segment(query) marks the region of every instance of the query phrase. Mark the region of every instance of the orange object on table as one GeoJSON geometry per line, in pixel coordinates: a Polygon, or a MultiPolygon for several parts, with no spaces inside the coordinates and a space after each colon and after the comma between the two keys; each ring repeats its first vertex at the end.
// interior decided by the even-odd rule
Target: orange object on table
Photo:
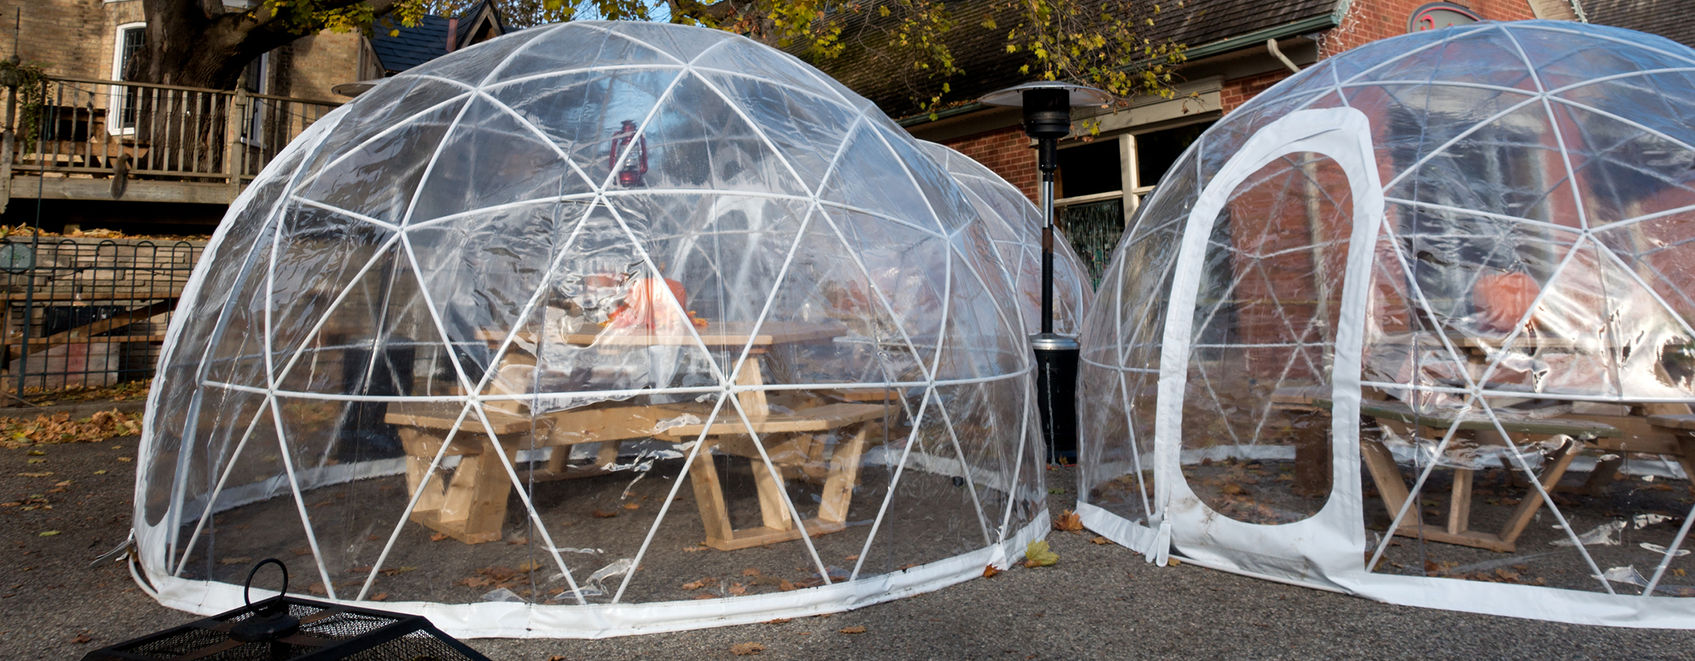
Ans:
{"type": "Polygon", "coordinates": [[[621,306],[609,315],[607,327],[616,329],[640,327],[650,330],[679,329],[686,323],[702,328],[707,325],[704,321],[696,319],[694,311],[688,311],[682,319],[678,319],[677,310],[687,310],[687,294],[681,282],[667,278],[637,278],[621,306]],[[657,288],[662,280],[678,303],[675,308],[664,304],[662,297],[662,290],[657,288]]]}
{"type": "Polygon", "coordinates": [[[1473,302],[1479,315],[1479,326],[1484,330],[1503,332],[1512,331],[1521,319],[1526,319],[1534,302],[1541,291],[1539,284],[1527,274],[1520,272],[1483,275],[1474,286],[1473,302]]]}

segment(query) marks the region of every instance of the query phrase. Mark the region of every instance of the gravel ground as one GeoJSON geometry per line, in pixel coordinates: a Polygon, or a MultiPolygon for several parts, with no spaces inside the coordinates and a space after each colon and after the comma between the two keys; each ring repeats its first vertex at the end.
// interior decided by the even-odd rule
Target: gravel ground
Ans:
{"type": "MultiPolygon", "coordinates": [[[[1695,656],[1695,632],[1587,627],[1390,606],[1347,596],[1250,579],[1188,565],[1157,569],[1121,546],[1090,544],[1091,534],[1054,533],[1050,538],[1061,561],[1054,567],[1015,570],[929,594],[841,614],[776,623],[604,640],[468,640],[492,658],[506,660],[669,658],[733,659],[732,645],[759,643],[766,658],[897,659],[1057,659],[1208,657],[1224,658],[1523,659],[1689,659],[1695,656]],[[840,633],[861,626],[865,633],[840,633]]],[[[136,438],[48,447],[0,450],[0,500],[21,503],[0,508],[0,535],[6,579],[0,588],[0,659],[78,659],[89,650],[197,618],[161,607],[136,588],[120,563],[89,567],[89,562],[127,537],[133,481],[136,438]]],[[[1072,470],[1050,471],[1050,486],[1066,490],[1051,497],[1050,507],[1058,513],[1074,499],[1072,470]]]]}

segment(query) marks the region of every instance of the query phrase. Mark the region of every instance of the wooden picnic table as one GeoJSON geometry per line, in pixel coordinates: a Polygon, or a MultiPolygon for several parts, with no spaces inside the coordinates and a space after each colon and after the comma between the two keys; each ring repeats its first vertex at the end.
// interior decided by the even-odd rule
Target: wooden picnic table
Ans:
{"type": "MultiPolygon", "coordinates": [[[[1434,439],[1444,438],[1452,427],[1455,435],[1449,446],[1507,445],[1500,432],[1505,431],[1516,446],[1556,437],[1566,438],[1546,460],[1540,482],[1544,491],[1566,490],[1559,483],[1577,455],[1586,447],[1617,453],[1634,452],[1670,456],[1680,463],[1687,475],[1695,475],[1695,415],[1646,414],[1641,411],[1658,403],[1620,404],[1629,414],[1565,413],[1544,418],[1498,407],[1493,418],[1483,411],[1446,409],[1435,407],[1414,408],[1403,402],[1368,397],[1382,394],[1369,391],[1360,404],[1360,415],[1399,434],[1434,439]]],[[[1456,467],[1446,525],[1425,525],[1420,507],[1409,507],[1407,517],[1394,534],[1505,552],[1516,549],[1516,541],[1544,502],[1535,492],[1525,494],[1500,532],[1470,530],[1471,495],[1474,473],[1472,468],[1456,467]]],[[[1399,512],[1411,497],[1390,450],[1377,438],[1361,433],[1361,456],[1391,516],[1399,512]]],[[[1332,410],[1329,387],[1285,387],[1273,392],[1273,406],[1286,410],[1332,410]]],[[[1615,476],[1622,459],[1600,461],[1581,489],[1597,495],[1615,476]]]]}
{"type": "MultiPolygon", "coordinates": [[[[684,416],[709,417],[712,409],[693,403],[647,405],[607,402],[561,411],[526,411],[521,401],[506,409],[488,408],[489,430],[473,418],[461,424],[447,453],[463,456],[448,484],[427,470],[458,415],[437,405],[426,413],[409,404],[392,406],[385,420],[400,427],[408,458],[408,487],[425,490],[412,519],[469,544],[499,539],[512,484],[495,452],[504,453],[509,463],[526,447],[554,447],[546,469],[529,474],[538,480],[591,476],[615,461],[620,442],[647,438],[675,443],[702,442],[688,470],[703,522],[708,546],[726,551],[843,530],[863,451],[882,437],[876,433],[890,403],[830,403],[774,414],[765,390],[751,389],[736,394],[748,419],[745,423],[732,407],[722,407],[715,419],[695,422],[684,416]],[[731,525],[718,471],[711,458],[713,450],[751,460],[763,526],[738,531],[731,525]],[[795,522],[785,499],[782,473],[766,467],[761,451],[778,467],[806,466],[828,461],[822,500],[815,518],[795,522]],[[595,465],[583,470],[567,466],[568,445],[600,443],[595,465]],[[840,430],[848,435],[826,459],[827,437],[840,430]]],[[[754,388],[764,385],[763,357],[781,345],[826,342],[847,332],[843,325],[769,322],[760,326],[732,322],[711,324],[698,335],[708,349],[739,350],[752,341],[748,363],[741,366],[735,383],[754,388]]],[[[573,333],[554,340],[577,346],[607,347],[615,350],[696,344],[695,336],[634,330],[630,332],[573,333]]],[[[514,342],[497,370],[509,364],[535,364],[514,342]]],[[[505,330],[483,330],[474,336],[497,347],[508,338],[505,330]]],[[[527,331],[517,338],[533,346],[541,338],[527,331]]]]}

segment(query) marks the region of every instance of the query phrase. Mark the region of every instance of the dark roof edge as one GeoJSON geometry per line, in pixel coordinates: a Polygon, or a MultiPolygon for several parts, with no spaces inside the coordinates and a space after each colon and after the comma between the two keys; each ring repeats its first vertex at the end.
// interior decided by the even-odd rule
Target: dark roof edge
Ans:
{"type": "MultiPolygon", "coordinates": [[[[1185,53],[1188,62],[1264,44],[1265,40],[1286,38],[1339,26],[1352,0],[1342,0],[1331,14],[1317,16],[1225,39],[1189,49],[1185,53]]],[[[969,103],[935,112],[933,120],[930,113],[922,113],[898,119],[896,123],[904,128],[908,128],[954,116],[980,111],[991,107],[974,100],[969,103]]]]}

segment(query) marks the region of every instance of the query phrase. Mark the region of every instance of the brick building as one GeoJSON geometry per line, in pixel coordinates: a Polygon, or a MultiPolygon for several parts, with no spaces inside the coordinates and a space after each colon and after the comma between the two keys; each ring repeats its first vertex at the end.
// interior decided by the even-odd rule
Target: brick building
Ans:
{"type": "MultiPolygon", "coordinates": [[[[1568,0],[1470,0],[1462,4],[1416,0],[1192,0],[1178,7],[1165,7],[1147,38],[1186,45],[1187,61],[1181,66],[1177,99],[1151,97],[1134,100],[1129,109],[1088,118],[1099,122],[1099,134],[1062,141],[1056,185],[1059,223],[1075,228],[1071,235],[1096,237],[1093,245],[1075,245],[1080,256],[1102,269],[1122,228],[1171,163],[1207,126],[1300,68],[1368,42],[1410,32],[1478,20],[1579,19],[1582,4],[1568,0]]],[[[914,101],[933,92],[883,74],[850,53],[820,66],[873,101],[917,137],[946,144],[982,162],[1035,199],[1037,192],[1036,154],[1021,129],[1018,110],[988,107],[971,100],[989,92],[1031,80],[1018,69],[1027,60],[1006,52],[1003,30],[981,27],[987,17],[1004,26],[1018,19],[999,3],[949,3],[956,27],[948,38],[964,74],[948,81],[955,104],[931,116],[914,101]]],[[[1615,0],[1613,4],[1632,7],[1650,3],[1615,0]]]]}
{"type": "MultiPolygon", "coordinates": [[[[325,32],[304,37],[268,52],[249,64],[241,84],[243,97],[124,84],[127,64],[145,41],[146,17],[142,0],[0,0],[0,58],[15,55],[24,63],[41,66],[52,82],[46,103],[55,118],[40,141],[18,134],[12,158],[1,164],[0,223],[15,225],[40,221],[45,229],[106,227],[134,232],[205,233],[222,218],[229,201],[274,154],[309,124],[365,86],[357,83],[392,75],[464,46],[495,38],[508,30],[490,1],[479,2],[457,17],[425,16],[418,26],[378,30],[374,38],[355,32],[325,32]],[[196,140],[183,140],[178,129],[161,133],[155,126],[137,128],[135,103],[156,102],[158,124],[195,127],[196,140]],[[119,157],[128,155],[131,178],[124,186],[113,186],[119,157]],[[186,157],[167,158],[172,151],[198,152],[186,157]]],[[[226,8],[239,7],[253,0],[224,0],[226,8]]]]}

